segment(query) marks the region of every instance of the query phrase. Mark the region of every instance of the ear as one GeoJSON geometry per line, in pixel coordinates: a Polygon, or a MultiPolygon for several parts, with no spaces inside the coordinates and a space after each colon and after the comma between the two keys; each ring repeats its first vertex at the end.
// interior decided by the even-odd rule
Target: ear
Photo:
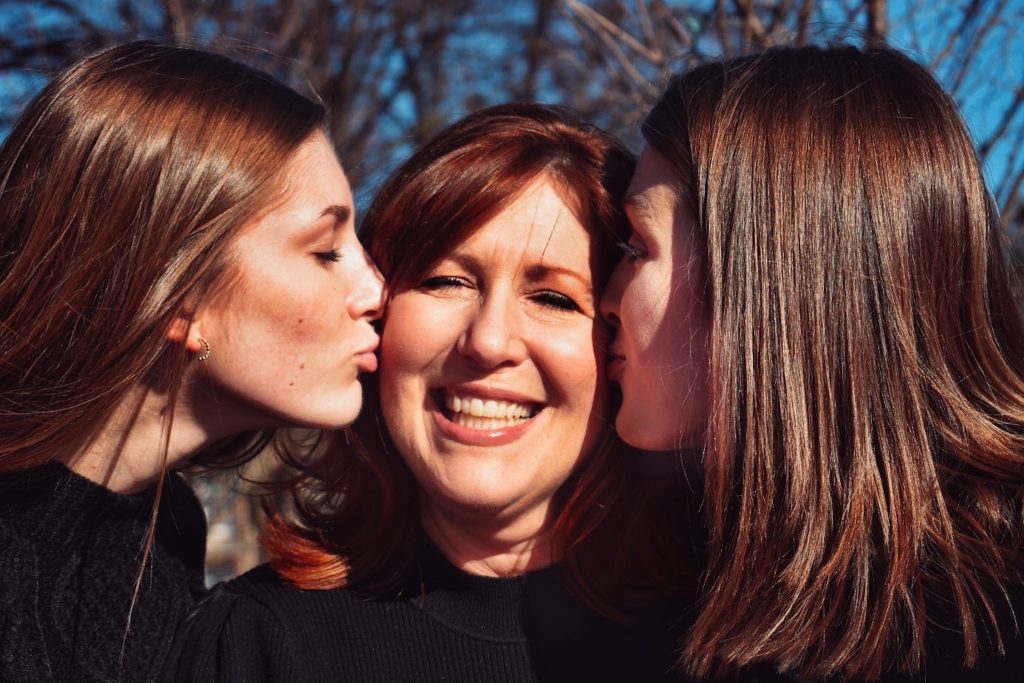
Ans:
{"type": "Polygon", "coordinates": [[[167,339],[173,342],[184,344],[188,351],[194,353],[198,353],[204,349],[203,344],[199,341],[201,337],[200,324],[199,320],[185,318],[180,316],[175,318],[167,331],[167,339]]]}

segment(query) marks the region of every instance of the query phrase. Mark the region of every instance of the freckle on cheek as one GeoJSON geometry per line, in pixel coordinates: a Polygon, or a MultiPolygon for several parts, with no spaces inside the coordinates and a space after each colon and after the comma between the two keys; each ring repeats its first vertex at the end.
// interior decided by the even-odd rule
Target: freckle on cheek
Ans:
{"type": "Polygon", "coordinates": [[[302,318],[301,318],[297,320],[298,324],[300,324],[304,323],[304,319],[302,318]]]}
{"type": "Polygon", "coordinates": [[[300,369],[304,369],[305,368],[305,364],[303,363],[300,364],[300,369]]]}

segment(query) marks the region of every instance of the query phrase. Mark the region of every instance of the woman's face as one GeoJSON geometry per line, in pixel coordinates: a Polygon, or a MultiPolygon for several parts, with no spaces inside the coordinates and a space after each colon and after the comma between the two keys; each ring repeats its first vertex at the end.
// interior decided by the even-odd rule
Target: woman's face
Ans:
{"type": "Polygon", "coordinates": [[[284,201],[271,207],[242,230],[232,243],[231,262],[237,276],[230,291],[196,316],[198,332],[212,347],[204,368],[217,397],[218,419],[238,429],[293,425],[332,428],[353,422],[361,407],[363,392],[357,374],[375,371],[378,337],[370,323],[380,314],[383,281],[355,235],[351,189],[327,139],[319,133],[298,149],[285,170],[288,186],[284,201]]]}
{"type": "Polygon", "coordinates": [[[514,202],[445,256],[416,282],[396,292],[389,306],[381,348],[381,402],[389,433],[426,494],[428,514],[460,518],[475,517],[538,530],[543,527],[553,494],[595,444],[606,405],[606,386],[598,371],[603,367],[603,326],[597,318],[591,238],[547,177],[543,176],[528,185],[514,202]]]}
{"type": "Polygon", "coordinates": [[[701,252],[697,247],[695,215],[682,196],[675,172],[666,158],[648,146],[642,152],[625,201],[633,232],[627,254],[614,271],[601,303],[602,313],[617,329],[610,351],[608,377],[622,386],[623,403],[615,420],[618,433],[627,443],[648,450],[670,450],[697,445],[702,440],[708,412],[708,344],[710,325],[703,298],[705,276],[701,252]]]}

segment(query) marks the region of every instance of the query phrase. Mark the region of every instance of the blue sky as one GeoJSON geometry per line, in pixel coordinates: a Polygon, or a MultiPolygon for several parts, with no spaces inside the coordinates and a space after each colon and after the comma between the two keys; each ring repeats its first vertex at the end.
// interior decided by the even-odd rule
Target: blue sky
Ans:
{"type": "MultiPolygon", "coordinates": [[[[1008,0],[1002,11],[1007,20],[994,26],[977,51],[976,61],[971,68],[972,77],[956,94],[975,140],[984,141],[991,135],[1013,98],[1014,87],[1024,87],[1024,0],[1008,0]]],[[[969,0],[950,2],[931,2],[924,0],[891,0],[889,15],[891,43],[924,63],[932,63],[950,41],[951,29],[958,21],[961,9],[969,0]]],[[[0,106],[8,112],[16,108],[46,81],[47,74],[23,73],[12,76],[0,76],[0,106]]],[[[1010,138],[994,148],[986,163],[986,176],[993,186],[1003,177],[1009,164],[1019,169],[1024,162],[1024,150],[1010,138]]],[[[938,66],[937,74],[947,87],[953,87],[959,56],[968,52],[971,31],[954,39],[952,56],[938,66]]],[[[28,2],[4,2],[0,8],[0,33],[24,29],[28,2]]],[[[817,4],[821,33],[830,33],[843,25],[845,3],[826,0],[817,4]]],[[[31,15],[31,23],[38,31],[61,30],[61,21],[57,12],[34,10],[31,15]]],[[[117,20],[113,2],[94,1],[83,5],[85,12],[98,21],[117,20]]],[[[465,35],[457,39],[464,44],[476,41],[475,50],[495,50],[510,49],[510,45],[493,42],[493,37],[465,35]]],[[[979,21],[984,22],[995,3],[982,1],[979,21]]],[[[1014,123],[1024,128],[1024,111],[1018,113],[1014,123]]],[[[703,0],[704,4],[711,6],[714,0],[703,0]]],[[[523,24],[530,23],[530,18],[525,16],[523,24]]],[[[528,4],[523,11],[530,13],[528,4]]]]}

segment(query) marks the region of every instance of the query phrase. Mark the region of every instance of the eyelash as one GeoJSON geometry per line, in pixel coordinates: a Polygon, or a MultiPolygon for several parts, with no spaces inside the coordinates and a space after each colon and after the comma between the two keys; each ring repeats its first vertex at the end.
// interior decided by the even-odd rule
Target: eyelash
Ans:
{"type": "Polygon", "coordinates": [[[559,310],[568,311],[580,311],[579,305],[569,297],[561,293],[550,291],[537,292],[533,297],[534,301],[546,307],[559,310]]]}
{"type": "Polygon", "coordinates": [[[339,248],[324,252],[317,252],[313,254],[317,259],[323,263],[336,263],[343,259],[343,253],[339,248]]]}
{"type": "Polygon", "coordinates": [[[438,276],[427,279],[423,282],[421,288],[429,290],[435,290],[447,288],[464,286],[467,284],[462,279],[452,276],[438,276]]]}
{"type": "Polygon", "coordinates": [[[627,242],[618,242],[617,246],[623,252],[626,259],[631,263],[636,262],[646,257],[646,252],[639,248],[627,242]]]}
{"type": "MultiPolygon", "coordinates": [[[[540,305],[548,308],[565,311],[580,311],[578,304],[569,297],[561,293],[548,290],[533,293],[531,298],[540,305]]],[[[452,276],[438,276],[427,279],[421,284],[421,288],[432,291],[449,288],[470,286],[463,279],[452,276]]]]}

